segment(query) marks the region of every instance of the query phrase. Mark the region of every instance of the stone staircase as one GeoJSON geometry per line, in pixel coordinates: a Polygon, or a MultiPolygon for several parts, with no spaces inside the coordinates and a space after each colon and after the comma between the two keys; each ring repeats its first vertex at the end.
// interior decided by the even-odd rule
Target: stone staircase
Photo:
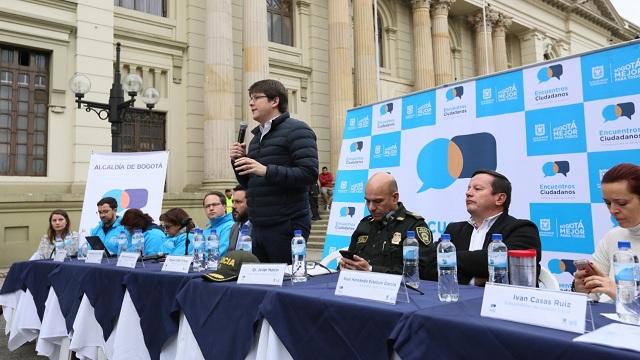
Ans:
{"type": "Polygon", "coordinates": [[[324,206],[320,205],[319,213],[321,218],[321,220],[312,221],[312,225],[310,235],[307,244],[308,250],[317,250],[321,251],[323,248],[327,229],[328,225],[329,216],[329,212],[324,206]]]}

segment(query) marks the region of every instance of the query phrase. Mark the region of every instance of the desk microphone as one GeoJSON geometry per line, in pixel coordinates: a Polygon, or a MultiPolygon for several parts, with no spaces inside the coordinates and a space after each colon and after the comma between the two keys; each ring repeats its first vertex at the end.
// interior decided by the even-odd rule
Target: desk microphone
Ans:
{"type": "Polygon", "coordinates": [[[242,143],[244,142],[247,126],[247,124],[243,122],[240,123],[240,124],[237,141],[238,143],[242,143]]]}
{"type": "Polygon", "coordinates": [[[189,226],[192,221],[192,218],[185,218],[181,223],[181,229],[186,227],[189,226]]]}

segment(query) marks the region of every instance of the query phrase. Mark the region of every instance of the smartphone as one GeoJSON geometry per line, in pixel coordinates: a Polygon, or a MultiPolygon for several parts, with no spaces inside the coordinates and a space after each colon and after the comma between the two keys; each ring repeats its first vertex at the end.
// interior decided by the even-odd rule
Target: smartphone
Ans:
{"type": "Polygon", "coordinates": [[[339,252],[341,255],[341,256],[350,260],[354,260],[354,258],[355,254],[347,250],[339,250],[339,252]]]}
{"type": "Polygon", "coordinates": [[[589,260],[585,259],[577,259],[579,260],[574,260],[574,266],[575,266],[577,270],[586,270],[587,274],[593,274],[596,272],[593,270],[593,266],[592,264],[589,260]]]}

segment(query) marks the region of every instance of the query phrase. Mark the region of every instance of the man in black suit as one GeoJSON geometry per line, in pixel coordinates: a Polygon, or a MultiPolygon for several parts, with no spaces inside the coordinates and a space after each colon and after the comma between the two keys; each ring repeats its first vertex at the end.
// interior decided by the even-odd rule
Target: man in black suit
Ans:
{"type": "MultiPolygon", "coordinates": [[[[537,254],[537,275],[539,275],[539,264],[541,257],[541,243],[537,227],[533,222],[514,218],[507,213],[511,200],[511,184],[505,176],[492,170],[478,170],[472,175],[466,194],[466,208],[471,217],[466,221],[451,223],[446,227],[445,232],[451,235],[451,240],[456,247],[457,255],[458,283],[463,284],[473,283],[477,285],[484,285],[488,278],[487,246],[491,241],[491,235],[495,233],[502,234],[503,240],[509,250],[535,249],[537,254]]],[[[437,257],[436,246],[433,246],[427,259],[428,280],[437,280],[437,257]]]]}

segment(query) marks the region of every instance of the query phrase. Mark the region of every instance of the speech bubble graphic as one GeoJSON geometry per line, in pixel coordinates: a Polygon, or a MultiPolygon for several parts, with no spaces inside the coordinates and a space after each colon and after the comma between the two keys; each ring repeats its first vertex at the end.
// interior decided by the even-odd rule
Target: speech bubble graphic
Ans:
{"type": "Polygon", "coordinates": [[[635,106],[633,102],[627,102],[623,103],[619,103],[614,105],[612,104],[604,107],[602,111],[602,115],[605,120],[605,122],[617,120],[618,118],[622,116],[626,117],[631,120],[631,116],[635,114],[635,106]]]}
{"type": "Polygon", "coordinates": [[[572,259],[551,259],[548,263],[548,268],[552,273],[556,274],[560,274],[564,272],[568,272],[572,275],[575,273],[576,269],[572,259]]]}
{"type": "Polygon", "coordinates": [[[117,212],[119,213],[124,210],[133,208],[140,209],[146,206],[148,201],[148,189],[127,189],[123,190],[119,189],[113,189],[106,192],[102,197],[112,197],[117,200],[118,206],[117,212]]]}
{"type": "Polygon", "coordinates": [[[345,206],[340,209],[340,216],[343,217],[349,216],[352,217],[355,213],[355,207],[349,207],[345,206]]]}
{"type": "Polygon", "coordinates": [[[353,142],[350,146],[350,151],[353,152],[357,151],[361,151],[363,147],[363,141],[355,141],[357,142],[353,142]]]}
{"type": "MultiPolygon", "coordinates": [[[[462,153],[462,167],[457,177],[460,178],[470,178],[477,169],[485,169],[496,170],[497,166],[496,145],[496,140],[492,134],[483,132],[479,133],[464,135],[457,135],[450,140],[459,148],[462,153]]],[[[450,155],[449,161],[450,169],[454,159],[450,155]]]]}
{"type": "Polygon", "coordinates": [[[563,68],[562,64],[555,64],[557,65],[553,65],[546,67],[541,68],[538,72],[537,77],[539,81],[539,83],[545,82],[554,77],[560,80],[560,77],[563,73],[563,68]]]}
{"type": "Polygon", "coordinates": [[[430,188],[441,189],[448,187],[456,179],[451,176],[447,170],[448,166],[448,150],[450,141],[448,139],[440,138],[432,141],[422,148],[418,156],[417,161],[417,174],[423,183],[418,193],[422,192],[430,188]]]}
{"type": "Polygon", "coordinates": [[[568,172],[570,171],[570,165],[568,161],[555,161],[553,162],[548,162],[544,164],[542,170],[545,177],[553,176],[559,173],[564,175],[566,177],[568,172]]]}
{"type": "Polygon", "coordinates": [[[385,104],[380,107],[380,115],[384,115],[387,113],[392,113],[393,109],[393,103],[391,102],[386,104],[385,104]]]}
{"type": "Polygon", "coordinates": [[[449,101],[457,97],[458,97],[460,100],[464,93],[464,87],[462,86],[457,86],[447,90],[446,95],[446,99],[449,101]]]}
{"type": "Polygon", "coordinates": [[[417,193],[422,192],[430,188],[439,189],[446,188],[459,178],[470,178],[477,169],[488,169],[495,170],[497,166],[496,147],[495,138],[489,133],[476,133],[472,134],[455,136],[451,140],[440,138],[432,141],[423,147],[417,158],[417,173],[423,184],[417,193]]]}

